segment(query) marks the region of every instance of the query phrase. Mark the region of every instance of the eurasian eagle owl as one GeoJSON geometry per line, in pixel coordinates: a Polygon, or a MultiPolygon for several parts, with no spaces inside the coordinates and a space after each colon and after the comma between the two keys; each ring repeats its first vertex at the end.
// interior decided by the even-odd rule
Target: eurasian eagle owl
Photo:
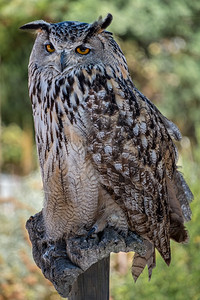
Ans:
{"type": "Polygon", "coordinates": [[[78,235],[101,231],[107,226],[113,226],[125,234],[129,229],[143,237],[149,250],[144,258],[136,254],[133,261],[133,275],[136,280],[147,263],[150,277],[155,263],[155,247],[159,251],[166,263],[170,264],[170,237],[178,242],[187,242],[188,235],[183,223],[190,220],[191,212],[189,206],[192,195],[183,177],[177,168],[177,151],[172,139],[181,140],[181,135],[177,127],[162,114],[134,85],[131,79],[125,57],[110,33],[106,30],[113,18],[109,13],[105,19],[101,19],[91,24],[76,22],[66,22],[51,24],[41,20],[29,23],[20,28],[24,29],[37,30],[37,37],[30,57],[29,68],[29,93],[31,98],[34,120],[36,141],[43,182],[45,197],[43,213],[47,235],[50,239],[57,240],[63,236],[78,235]]]}

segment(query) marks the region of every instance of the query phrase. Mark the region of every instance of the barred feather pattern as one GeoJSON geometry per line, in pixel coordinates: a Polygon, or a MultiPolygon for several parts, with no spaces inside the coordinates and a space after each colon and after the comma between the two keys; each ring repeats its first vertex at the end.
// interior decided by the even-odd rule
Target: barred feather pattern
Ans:
{"type": "MultiPolygon", "coordinates": [[[[66,69],[61,71],[52,64],[40,66],[35,57],[35,47],[29,65],[29,91],[31,99],[34,119],[36,140],[44,188],[45,198],[43,211],[47,233],[50,239],[56,240],[65,235],[86,234],[92,227],[99,231],[103,230],[107,225],[113,226],[127,234],[128,228],[143,237],[148,249],[147,253],[143,258],[136,254],[133,263],[133,276],[136,281],[146,264],[149,268],[149,278],[155,265],[155,247],[168,265],[171,259],[170,248],[170,237],[180,243],[188,240],[187,232],[184,227],[184,220],[189,221],[191,214],[189,203],[192,199],[192,195],[182,175],[177,169],[177,152],[173,139],[180,140],[181,136],[177,126],[163,116],[159,110],[135,87],[130,77],[125,57],[110,33],[103,30],[111,22],[108,16],[106,20],[101,19],[92,24],[67,22],[55,24],[38,25],[42,29],[38,34],[39,41],[44,38],[51,37],[51,42],[60,47],[62,33],[69,42],[71,48],[76,40],[88,43],[93,39],[102,45],[102,49],[109,49],[109,57],[104,61],[102,57],[92,61],[80,63],[73,67],[74,62],[70,56],[70,63],[66,69]]],[[[38,26],[34,21],[34,28],[38,26]]],[[[31,28],[30,22],[27,26],[31,28]]]]}

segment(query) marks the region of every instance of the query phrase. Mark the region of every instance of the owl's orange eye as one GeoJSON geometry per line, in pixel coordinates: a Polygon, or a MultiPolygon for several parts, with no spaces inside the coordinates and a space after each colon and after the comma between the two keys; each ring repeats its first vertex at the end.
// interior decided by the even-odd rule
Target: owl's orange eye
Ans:
{"type": "Polygon", "coordinates": [[[80,46],[76,48],[76,52],[82,55],[85,55],[89,53],[90,51],[90,49],[83,46],[80,46]]]}
{"type": "Polygon", "coordinates": [[[50,53],[53,53],[55,50],[54,46],[50,43],[48,44],[46,44],[45,47],[46,51],[50,53]]]}

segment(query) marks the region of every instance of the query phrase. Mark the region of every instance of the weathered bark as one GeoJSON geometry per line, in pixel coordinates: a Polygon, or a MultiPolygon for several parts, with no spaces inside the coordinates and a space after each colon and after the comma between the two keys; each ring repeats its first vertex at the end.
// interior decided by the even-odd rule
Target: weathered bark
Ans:
{"type": "MultiPolygon", "coordinates": [[[[104,231],[92,237],[77,237],[66,239],[68,240],[63,239],[55,242],[53,241],[49,241],[46,237],[42,213],[40,212],[27,221],[26,225],[32,245],[33,258],[38,266],[42,271],[45,277],[51,281],[59,294],[63,297],[69,296],[72,290],[71,299],[75,299],[73,295],[75,289],[71,287],[75,284],[81,286],[85,279],[80,277],[78,282],[76,283],[78,277],[87,270],[95,263],[94,270],[99,268],[97,262],[109,256],[111,252],[117,252],[121,251],[125,252],[134,251],[142,255],[144,255],[146,249],[143,244],[142,239],[131,231],[129,231],[127,236],[125,237],[112,228],[105,228],[104,231]],[[73,262],[69,259],[67,252],[70,253],[70,257],[72,258],[73,262]]],[[[89,276],[92,276],[89,271],[89,276]]],[[[87,271],[86,273],[83,275],[87,275],[87,271]]]]}

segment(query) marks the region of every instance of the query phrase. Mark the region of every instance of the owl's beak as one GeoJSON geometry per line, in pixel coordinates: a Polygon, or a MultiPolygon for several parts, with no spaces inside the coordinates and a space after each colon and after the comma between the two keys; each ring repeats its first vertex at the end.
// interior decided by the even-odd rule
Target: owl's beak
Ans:
{"type": "Polygon", "coordinates": [[[67,54],[66,51],[63,50],[61,53],[60,58],[61,71],[62,73],[67,66],[68,64],[67,54]]]}

